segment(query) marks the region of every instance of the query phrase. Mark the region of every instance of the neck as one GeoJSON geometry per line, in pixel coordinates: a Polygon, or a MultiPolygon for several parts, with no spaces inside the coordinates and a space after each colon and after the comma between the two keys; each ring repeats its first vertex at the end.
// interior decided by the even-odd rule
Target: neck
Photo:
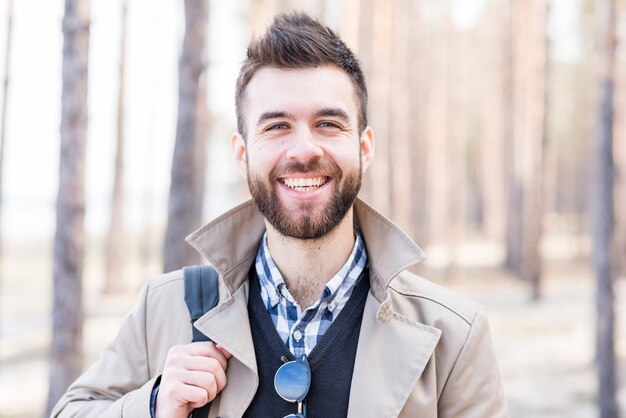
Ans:
{"type": "Polygon", "coordinates": [[[339,225],[325,236],[316,240],[299,240],[282,235],[266,222],[268,245],[272,258],[281,273],[289,291],[299,305],[303,310],[312,305],[320,296],[325,285],[341,268],[346,262],[353,248],[355,240],[353,226],[353,213],[351,208],[339,225]]]}

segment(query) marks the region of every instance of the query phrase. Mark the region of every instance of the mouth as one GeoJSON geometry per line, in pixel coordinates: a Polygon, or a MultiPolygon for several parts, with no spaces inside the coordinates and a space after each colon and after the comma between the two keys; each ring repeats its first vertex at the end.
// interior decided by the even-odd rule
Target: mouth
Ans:
{"type": "Polygon", "coordinates": [[[319,176],[317,177],[306,177],[308,178],[300,177],[286,177],[278,178],[278,181],[288,188],[295,191],[300,192],[310,192],[318,190],[330,181],[330,177],[326,176],[319,176]]]}

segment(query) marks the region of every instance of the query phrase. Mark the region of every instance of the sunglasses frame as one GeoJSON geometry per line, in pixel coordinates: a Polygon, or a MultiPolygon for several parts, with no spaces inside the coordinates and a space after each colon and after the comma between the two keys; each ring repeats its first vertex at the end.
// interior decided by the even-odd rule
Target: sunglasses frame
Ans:
{"type": "Polygon", "coordinates": [[[285,363],[277,370],[274,379],[274,387],[277,394],[286,401],[292,403],[297,402],[298,406],[298,410],[297,414],[290,414],[284,418],[306,418],[306,406],[304,402],[310,388],[311,382],[311,372],[306,355],[301,355],[294,360],[285,363]],[[297,391],[294,394],[294,385],[297,391]],[[295,379],[295,381],[287,381],[295,379]],[[283,387],[286,385],[290,387],[283,387]]]}

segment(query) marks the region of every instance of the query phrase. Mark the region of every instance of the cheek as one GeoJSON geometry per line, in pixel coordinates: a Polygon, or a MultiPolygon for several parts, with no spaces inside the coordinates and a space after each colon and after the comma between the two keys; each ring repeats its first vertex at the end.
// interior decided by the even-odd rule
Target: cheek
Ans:
{"type": "Polygon", "coordinates": [[[285,140],[278,140],[274,141],[260,141],[249,149],[249,164],[261,168],[265,167],[270,169],[279,164],[284,157],[287,151],[286,142],[285,140]]]}
{"type": "Polygon", "coordinates": [[[341,148],[326,152],[326,156],[333,161],[343,169],[341,170],[350,170],[359,167],[360,163],[361,155],[360,157],[359,149],[353,146],[347,146],[341,148]]]}
{"type": "Polygon", "coordinates": [[[249,153],[248,158],[248,172],[253,175],[260,176],[267,176],[271,170],[275,167],[279,160],[274,160],[271,155],[267,155],[267,154],[256,148],[252,153],[249,153]]]}

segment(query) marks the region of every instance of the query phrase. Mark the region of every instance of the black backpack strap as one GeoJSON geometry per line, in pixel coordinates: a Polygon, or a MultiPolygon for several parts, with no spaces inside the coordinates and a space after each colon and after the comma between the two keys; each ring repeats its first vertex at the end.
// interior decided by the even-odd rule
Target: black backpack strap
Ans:
{"type": "Polygon", "coordinates": [[[192,324],[207,312],[217,305],[219,295],[218,288],[218,274],[212,266],[191,266],[183,268],[185,287],[185,300],[190,314],[192,326],[192,342],[201,341],[212,341],[192,325],[192,324]]]}
{"type": "MultiPolygon", "coordinates": [[[[212,341],[192,325],[193,323],[210,310],[217,305],[219,296],[218,285],[218,274],[212,266],[190,266],[183,268],[185,291],[185,300],[190,314],[192,327],[192,342],[203,341],[212,341]]],[[[208,417],[211,402],[204,406],[194,410],[191,416],[194,418],[203,418],[208,417]]]]}

